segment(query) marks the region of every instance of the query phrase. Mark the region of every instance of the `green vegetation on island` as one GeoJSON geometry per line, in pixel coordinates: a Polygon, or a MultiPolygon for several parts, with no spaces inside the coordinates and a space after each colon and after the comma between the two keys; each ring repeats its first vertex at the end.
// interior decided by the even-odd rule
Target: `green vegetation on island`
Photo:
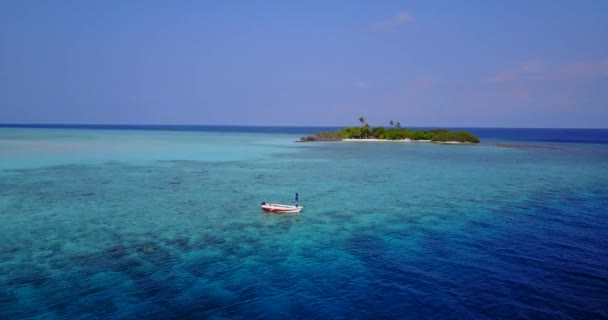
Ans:
{"type": "Polygon", "coordinates": [[[418,141],[441,142],[477,143],[481,142],[478,137],[466,131],[450,131],[443,129],[421,130],[416,130],[405,128],[401,128],[400,122],[390,121],[391,127],[387,128],[381,126],[375,127],[371,127],[362,116],[359,120],[361,127],[349,127],[333,132],[321,132],[311,135],[302,137],[300,141],[339,141],[345,139],[368,139],[391,140],[407,140],[418,141]]]}
{"type": "Polygon", "coordinates": [[[435,135],[431,138],[432,141],[439,142],[445,142],[449,141],[464,142],[479,143],[480,141],[478,137],[468,132],[464,131],[445,131],[447,132],[442,132],[435,135]]]}

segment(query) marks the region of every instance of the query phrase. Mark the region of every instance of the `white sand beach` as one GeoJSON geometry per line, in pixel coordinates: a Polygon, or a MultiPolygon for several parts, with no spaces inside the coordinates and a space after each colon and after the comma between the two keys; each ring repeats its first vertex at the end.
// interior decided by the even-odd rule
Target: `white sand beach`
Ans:
{"type": "Polygon", "coordinates": [[[448,141],[434,142],[430,140],[422,140],[402,139],[398,140],[378,139],[358,139],[346,138],[348,139],[343,139],[340,141],[353,142],[398,142],[425,143],[429,143],[452,144],[463,144],[466,142],[454,141],[448,141]]]}

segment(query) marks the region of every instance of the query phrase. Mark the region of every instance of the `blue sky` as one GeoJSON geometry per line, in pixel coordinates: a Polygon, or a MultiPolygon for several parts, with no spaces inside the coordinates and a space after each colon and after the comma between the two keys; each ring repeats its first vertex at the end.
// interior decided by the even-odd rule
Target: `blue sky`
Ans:
{"type": "Polygon", "coordinates": [[[608,127],[608,1],[180,1],[5,1],[0,1],[0,123],[187,124],[296,125],[354,125],[362,115],[373,125],[386,125],[390,119],[411,126],[546,127],[608,127]]]}

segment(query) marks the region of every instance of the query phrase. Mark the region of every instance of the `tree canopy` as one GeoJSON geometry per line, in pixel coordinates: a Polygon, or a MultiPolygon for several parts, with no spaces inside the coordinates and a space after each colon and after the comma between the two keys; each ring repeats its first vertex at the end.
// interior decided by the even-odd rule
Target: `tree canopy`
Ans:
{"type": "Polygon", "coordinates": [[[426,140],[436,142],[447,142],[452,141],[456,142],[479,143],[480,141],[478,137],[466,131],[449,131],[445,129],[420,130],[416,130],[405,128],[401,128],[400,122],[391,120],[389,123],[395,127],[385,128],[381,126],[375,127],[371,127],[362,116],[358,119],[361,124],[361,127],[349,127],[333,132],[323,132],[310,136],[303,137],[301,141],[331,141],[345,139],[365,139],[370,138],[390,140],[400,140],[407,139],[419,141],[426,140]]]}

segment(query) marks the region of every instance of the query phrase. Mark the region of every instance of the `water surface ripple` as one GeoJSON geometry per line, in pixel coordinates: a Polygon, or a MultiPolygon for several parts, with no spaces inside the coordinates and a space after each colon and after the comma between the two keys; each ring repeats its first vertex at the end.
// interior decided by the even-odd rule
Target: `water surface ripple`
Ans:
{"type": "Polygon", "coordinates": [[[0,296],[0,319],[149,318],[299,318],[391,318],[395,319],[452,318],[524,318],[583,319],[608,318],[608,148],[602,144],[552,143],[550,148],[507,148],[486,144],[474,146],[448,146],[427,144],[293,143],[296,136],[287,134],[88,131],[57,129],[52,132],[13,128],[8,139],[0,133],[0,296]],[[290,202],[297,191],[306,210],[300,215],[282,216],[260,212],[260,201],[290,202]]]}

